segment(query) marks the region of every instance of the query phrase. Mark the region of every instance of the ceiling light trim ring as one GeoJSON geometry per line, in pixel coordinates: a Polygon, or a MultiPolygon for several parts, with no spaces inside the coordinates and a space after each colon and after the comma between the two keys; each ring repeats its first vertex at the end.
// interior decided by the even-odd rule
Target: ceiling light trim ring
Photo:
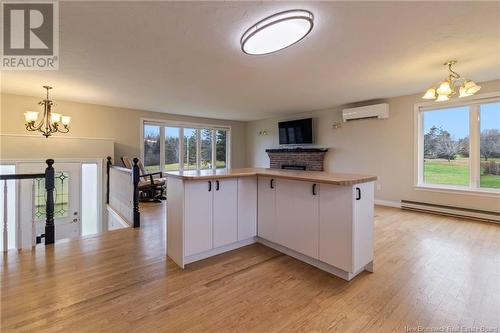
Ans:
{"type": "Polygon", "coordinates": [[[260,55],[267,55],[275,53],[292,46],[296,44],[306,37],[312,30],[314,26],[314,14],[308,10],[302,9],[293,9],[280,12],[269,16],[259,21],[246,30],[240,39],[240,44],[242,52],[249,55],[259,56],[260,55]],[[306,33],[299,39],[293,43],[276,50],[270,52],[262,53],[250,53],[246,52],[244,47],[246,42],[252,37],[259,32],[271,26],[284,21],[294,20],[295,19],[300,19],[308,21],[310,24],[310,26],[306,33]],[[305,14],[303,15],[288,16],[276,20],[272,20],[268,23],[261,26],[259,26],[260,24],[273,18],[273,17],[280,16],[287,13],[294,13],[292,12],[303,13],[305,14]]]}

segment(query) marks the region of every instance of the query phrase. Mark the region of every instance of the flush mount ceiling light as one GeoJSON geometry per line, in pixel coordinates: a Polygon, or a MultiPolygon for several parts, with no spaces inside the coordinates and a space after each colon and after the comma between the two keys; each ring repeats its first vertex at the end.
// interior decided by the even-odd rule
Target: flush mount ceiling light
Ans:
{"type": "Polygon", "coordinates": [[[451,60],[443,64],[448,67],[449,74],[448,78],[438,84],[437,86],[429,88],[426,92],[422,97],[424,99],[433,99],[437,101],[437,102],[448,101],[452,95],[456,95],[456,88],[460,87],[459,88],[459,97],[464,97],[471,96],[478,92],[481,88],[481,86],[477,85],[474,81],[468,80],[462,77],[456,72],[452,70],[452,66],[458,62],[455,60],[451,60]]]}
{"type": "Polygon", "coordinates": [[[260,55],[272,53],[286,48],[302,40],[312,30],[313,26],[314,15],[309,11],[300,9],[284,11],[270,16],[258,22],[247,30],[241,38],[240,42],[243,53],[253,55],[260,55]]]}

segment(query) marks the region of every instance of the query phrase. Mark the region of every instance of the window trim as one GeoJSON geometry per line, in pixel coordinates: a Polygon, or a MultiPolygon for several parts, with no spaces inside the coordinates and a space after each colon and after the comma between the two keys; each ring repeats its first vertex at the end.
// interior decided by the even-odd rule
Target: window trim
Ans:
{"type": "MultiPolygon", "coordinates": [[[[223,130],[227,131],[226,144],[226,169],[231,168],[231,136],[232,126],[208,124],[182,121],[167,120],[151,118],[140,118],[140,155],[142,160],[144,161],[144,125],[160,126],[160,128],[171,127],[177,127],[180,129],[179,134],[179,171],[184,171],[184,162],[183,158],[184,154],[184,128],[204,129],[208,129],[212,130],[212,158],[214,161],[212,169],[202,169],[205,170],[216,170],[215,131],[218,130],[223,130]]],[[[160,130],[160,171],[165,172],[164,165],[161,161],[165,161],[165,135],[164,130],[160,130]]],[[[200,131],[197,131],[197,151],[199,151],[198,147],[201,143],[199,139],[200,131]]],[[[197,160],[196,171],[200,170],[199,154],[197,154],[197,160]]]]}
{"type": "Polygon", "coordinates": [[[414,106],[414,159],[413,163],[414,171],[414,189],[441,192],[467,194],[474,194],[488,196],[500,194],[500,189],[488,188],[481,188],[479,183],[480,175],[480,147],[479,143],[480,137],[480,114],[479,105],[491,102],[500,102],[500,91],[496,92],[486,93],[439,103],[434,101],[417,103],[414,106]],[[425,184],[423,178],[424,164],[423,153],[423,138],[424,140],[422,112],[447,108],[460,107],[469,105],[469,186],[458,186],[439,184],[425,184]]]}

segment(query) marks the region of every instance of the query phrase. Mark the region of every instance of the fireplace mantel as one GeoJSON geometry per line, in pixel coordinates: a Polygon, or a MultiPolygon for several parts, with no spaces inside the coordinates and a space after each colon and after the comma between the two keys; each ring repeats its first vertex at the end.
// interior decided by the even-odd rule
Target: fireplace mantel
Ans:
{"type": "Polygon", "coordinates": [[[299,147],[295,148],[284,148],[266,149],[266,153],[313,153],[322,152],[326,153],[328,150],[328,148],[302,148],[299,147]]]}

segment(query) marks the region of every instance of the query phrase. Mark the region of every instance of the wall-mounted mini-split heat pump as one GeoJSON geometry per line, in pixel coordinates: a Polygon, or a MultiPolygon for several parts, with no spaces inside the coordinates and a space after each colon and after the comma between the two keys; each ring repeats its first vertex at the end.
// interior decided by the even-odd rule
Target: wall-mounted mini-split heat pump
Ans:
{"type": "Polygon", "coordinates": [[[342,117],[344,122],[355,120],[364,119],[374,118],[379,119],[385,119],[389,117],[389,103],[382,103],[378,104],[360,107],[344,109],[342,112],[342,117]]]}

